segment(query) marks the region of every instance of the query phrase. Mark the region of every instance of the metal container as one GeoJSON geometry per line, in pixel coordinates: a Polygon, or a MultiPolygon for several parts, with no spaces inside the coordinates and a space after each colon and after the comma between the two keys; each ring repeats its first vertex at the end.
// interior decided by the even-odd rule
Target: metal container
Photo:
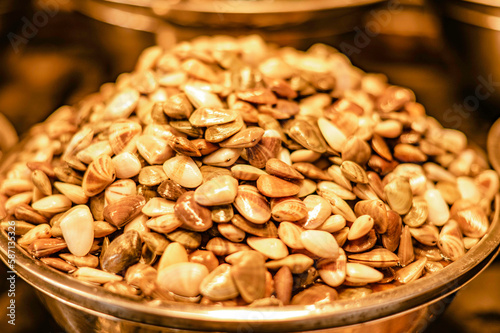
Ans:
{"type": "Polygon", "coordinates": [[[141,302],[108,292],[103,288],[81,282],[55,270],[32,258],[14,242],[9,242],[6,232],[0,232],[0,258],[16,271],[19,276],[36,289],[38,294],[58,323],[67,332],[270,332],[301,332],[315,330],[322,332],[421,332],[438,316],[444,311],[453,298],[455,292],[472,280],[492,262],[499,252],[500,234],[499,210],[500,200],[496,196],[493,222],[488,232],[481,241],[464,256],[438,273],[425,277],[406,285],[372,294],[358,300],[341,300],[331,304],[308,306],[265,307],[261,308],[235,307],[215,307],[190,304],[167,304],[159,301],[141,302]]]}
{"type": "Polygon", "coordinates": [[[500,66],[498,59],[500,52],[500,3],[495,0],[438,0],[430,2],[436,9],[441,19],[444,37],[452,48],[459,62],[459,66],[463,75],[461,79],[462,85],[465,89],[465,95],[475,97],[483,106],[490,107],[491,111],[499,116],[498,108],[500,104],[500,66]]]}

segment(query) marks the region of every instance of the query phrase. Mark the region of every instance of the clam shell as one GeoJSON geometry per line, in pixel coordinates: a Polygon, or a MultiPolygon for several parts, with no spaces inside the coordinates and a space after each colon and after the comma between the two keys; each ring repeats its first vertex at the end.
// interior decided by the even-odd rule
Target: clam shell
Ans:
{"type": "Polygon", "coordinates": [[[137,138],[136,142],[137,148],[140,154],[149,164],[153,165],[158,164],[162,164],[173,156],[174,156],[174,150],[169,146],[168,142],[160,138],[150,135],[142,135],[137,138]]]}
{"type": "Polygon", "coordinates": [[[236,111],[219,108],[209,107],[200,107],[193,112],[189,118],[189,122],[194,126],[201,127],[207,127],[217,125],[225,124],[235,120],[239,114],[236,111]]]}
{"type": "Polygon", "coordinates": [[[132,220],[141,213],[142,208],[146,203],[145,198],[141,195],[130,195],[132,196],[127,196],[107,205],[104,209],[103,214],[104,219],[108,222],[119,228],[123,227],[125,225],[132,220]]]}
{"type": "Polygon", "coordinates": [[[173,242],[176,242],[180,244],[185,248],[191,250],[198,248],[201,244],[202,239],[201,234],[192,231],[184,230],[179,229],[174,231],[167,234],[167,238],[173,242]]]}
{"type": "Polygon", "coordinates": [[[192,142],[186,138],[181,136],[176,136],[176,137],[169,139],[168,142],[169,146],[176,152],[180,154],[182,154],[190,156],[196,156],[198,157],[202,155],[202,154],[196,145],[192,142]]]}
{"type": "Polygon", "coordinates": [[[76,271],[72,273],[72,276],[79,280],[93,283],[102,284],[113,281],[120,281],[123,279],[121,276],[111,273],[103,271],[102,270],[88,267],[79,267],[76,271]]]}
{"type": "Polygon", "coordinates": [[[125,118],[129,117],[136,107],[138,103],[140,95],[138,91],[132,88],[128,88],[121,91],[117,92],[107,104],[104,110],[103,117],[104,119],[111,120],[125,118]]]}
{"type": "Polygon", "coordinates": [[[60,225],[64,239],[71,253],[76,256],[84,256],[88,254],[92,246],[94,239],[94,231],[93,218],[89,208],[84,205],[78,205],[67,211],[60,219],[60,225]]]}
{"type": "Polygon", "coordinates": [[[227,148],[250,148],[255,146],[261,139],[265,132],[262,128],[258,127],[250,127],[240,131],[231,137],[219,143],[220,147],[227,148]]]}
{"type": "Polygon", "coordinates": [[[384,202],[380,200],[363,200],[357,202],[354,208],[354,211],[357,216],[368,215],[372,217],[374,221],[374,227],[378,234],[382,234],[386,232],[388,226],[387,215],[387,210],[384,202]]]}
{"type": "Polygon", "coordinates": [[[153,165],[155,166],[147,166],[142,168],[139,173],[138,180],[140,184],[148,186],[153,186],[160,185],[163,181],[167,179],[167,177],[164,171],[163,172],[163,167],[158,165],[153,165]]]}
{"type": "Polygon", "coordinates": [[[104,194],[106,205],[117,201],[125,197],[133,195],[136,193],[136,185],[134,181],[130,179],[122,179],[114,182],[108,186],[105,190],[104,194]]]}
{"type": "Polygon", "coordinates": [[[177,183],[181,186],[191,188],[197,187],[201,184],[203,179],[200,170],[194,161],[190,157],[182,155],[178,155],[166,161],[163,165],[163,169],[165,173],[169,178],[177,183]]]}
{"type": "Polygon", "coordinates": [[[359,284],[363,284],[374,283],[379,281],[383,279],[383,274],[377,270],[369,266],[357,263],[349,263],[349,261],[346,265],[346,277],[345,281],[352,283],[359,284]]]}
{"type": "Polygon", "coordinates": [[[146,223],[147,227],[160,233],[168,233],[173,231],[182,226],[183,222],[179,219],[178,219],[174,213],[169,213],[171,214],[166,214],[149,219],[146,223]]]}
{"type": "Polygon", "coordinates": [[[247,245],[243,243],[235,243],[219,237],[214,237],[209,240],[206,246],[206,249],[213,252],[216,256],[223,256],[231,254],[237,252],[241,251],[250,250],[251,248],[247,245]]]}
{"type": "Polygon", "coordinates": [[[265,297],[266,279],[266,269],[263,258],[259,254],[254,251],[250,251],[245,253],[239,261],[239,262],[234,265],[230,268],[230,273],[237,288],[242,298],[248,303],[250,303],[257,299],[265,297]]]}
{"type": "Polygon", "coordinates": [[[489,226],[489,221],[484,211],[480,207],[474,206],[469,208],[460,210],[454,213],[452,217],[459,225],[461,230],[465,236],[476,238],[480,238],[484,236],[488,230],[489,226]]]}
{"type": "Polygon", "coordinates": [[[283,197],[281,198],[273,198],[271,201],[271,212],[272,218],[276,221],[298,221],[303,219],[308,215],[307,208],[301,200],[296,197],[283,197]]]}
{"type": "Polygon", "coordinates": [[[341,152],[346,141],[346,135],[335,125],[331,122],[325,118],[322,117],[318,119],[318,125],[322,135],[328,144],[334,151],[341,152]]]}
{"type": "Polygon", "coordinates": [[[169,266],[173,265],[177,263],[188,262],[188,255],[185,248],[181,244],[177,242],[173,242],[168,244],[162,255],[158,264],[158,272],[169,266]]]}
{"type": "Polygon", "coordinates": [[[318,271],[319,275],[323,281],[327,284],[332,287],[337,287],[341,285],[345,280],[346,274],[346,270],[347,258],[344,250],[340,248],[339,251],[339,256],[335,260],[327,259],[323,259],[318,262],[318,271]]]}
{"type": "Polygon", "coordinates": [[[128,152],[123,152],[113,157],[112,160],[116,173],[116,178],[131,178],[139,174],[141,170],[142,165],[138,158],[134,155],[128,152]]]}
{"type": "Polygon", "coordinates": [[[287,126],[287,132],[290,137],[301,145],[305,148],[321,154],[326,152],[326,144],[321,136],[316,130],[314,126],[308,122],[304,120],[298,119],[293,119],[287,126]]]}
{"type": "Polygon", "coordinates": [[[202,295],[207,297],[213,301],[219,301],[231,299],[236,298],[239,294],[238,290],[233,280],[231,274],[231,266],[227,264],[222,264],[216,268],[208,275],[204,278],[200,285],[200,291],[202,295]]]}
{"type": "Polygon", "coordinates": [[[300,292],[293,297],[290,304],[293,305],[319,305],[332,303],[338,299],[338,294],[336,290],[328,286],[319,284],[308,288],[300,292]]]}
{"type": "MultiPolygon", "coordinates": [[[[15,209],[14,214],[16,218],[17,219],[36,224],[48,223],[48,218],[47,218],[33,209],[32,207],[27,204],[19,204],[15,209]]],[[[7,215],[7,212],[5,212],[4,217],[8,216],[7,215]]]]}
{"type": "Polygon", "coordinates": [[[265,265],[268,269],[274,270],[286,266],[290,269],[293,274],[302,274],[307,270],[314,264],[314,260],[307,256],[298,252],[297,254],[292,254],[282,259],[276,260],[271,260],[266,262],[265,265]]]}
{"type": "Polygon", "coordinates": [[[404,284],[408,283],[417,279],[421,276],[426,264],[428,259],[426,257],[422,257],[405,267],[397,271],[395,275],[395,280],[399,282],[404,284]]]}
{"type": "Polygon", "coordinates": [[[408,225],[406,225],[403,230],[402,232],[400,244],[398,250],[398,255],[400,262],[401,266],[405,267],[407,265],[414,261],[414,252],[411,233],[408,225]]]}
{"type": "Polygon", "coordinates": [[[190,262],[199,263],[205,265],[208,269],[211,272],[216,269],[219,265],[219,261],[218,259],[213,252],[205,250],[197,250],[189,254],[189,260],[190,262]]]}
{"type": "Polygon", "coordinates": [[[179,93],[169,97],[163,108],[163,111],[168,117],[176,119],[185,119],[189,118],[193,110],[193,107],[184,93],[179,93]]]}
{"type": "Polygon", "coordinates": [[[315,230],[306,230],[301,233],[300,239],[305,249],[317,256],[323,258],[327,258],[336,259],[339,255],[339,247],[333,235],[325,231],[315,230]]]}
{"type": "Polygon", "coordinates": [[[225,205],[223,206],[216,206],[212,207],[211,214],[211,215],[213,222],[220,223],[225,223],[230,222],[234,215],[233,206],[231,205],[225,205]]]}
{"type": "Polygon", "coordinates": [[[207,267],[201,264],[186,262],[182,262],[170,265],[158,271],[157,279],[156,283],[158,287],[169,291],[180,296],[193,297],[200,294],[200,286],[202,282],[209,273],[207,267]]]}
{"type": "Polygon", "coordinates": [[[157,191],[159,195],[168,200],[172,200],[176,201],[182,194],[186,192],[186,189],[185,189],[180,185],[175,182],[175,181],[167,179],[167,180],[162,181],[160,185],[158,186],[157,191]]]}
{"type": "Polygon", "coordinates": [[[321,195],[322,192],[329,191],[333,192],[335,194],[345,200],[352,200],[356,199],[356,195],[354,193],[347,189],[343,187],[342,186],[330,181],[322,181],[317,184],[317,193],[321,195]]]}
{"type": "Polygon", "coordinates": [[[399,214],[403,215],[409,212],[411,208],[413,196],[410,184],[405,178],[397,177],[387,184],[384,188],[384,192],[387,198],[387,201],[390,207],[399,214]]]}
{"type": "Polygon", "coordinates": [[[278,233],[277,229],[275,225],[271,220],[263,224],[256,224],[249,221],[240,215],[236,214],[231,219],[231,223],[240,229],[244,231],[249,234],[261,237],[277,237],[278,233]]]}
{"type": "Polygon", "coordinates": [[[439,231],[437,227],[434,225],[429,224],[425,224],[420,227],[416,228],[411,228],[409,229],[410,233],[412,236],[414,238],[419,242],[425,245],[430,246],[435,246],[438,240],[439,235],[439,231]]]}
{"type": "Polygon", "coordinates": [[[246,233],[241,229],[232,224],[221,223],[223,224],[217,224],[217,229],[223,237],[224,237],[233,242],[240,242],[244,240],[246,235],[246,233]]]}
{"type": "Polygon", "coordinates": [[[356,163],[348,160],[343,162],[342,163],[340,167],[342,174],[349,180],[353,182],[362,184],[366,184],[368,183],[368,179],[367,175],[365,171],[361,166],[356,163]]]}
{"type": "Polygon", "coordinates": [[[214,178],[213,178],[203,184],[195,190],[194,197],[195,200],[198,204],[206,206],[211,206],[224,205],[233,203],[238,191],[238,182],[235,178],[231,176],[224,175],[214,178]]]}
{"type": "Polygon", "coordinates": [[[183,226],[191,230],[198,231],[205,231],[212,227],[211,213],[209,209],[198,204],[195,200],[195,192],[190,191],[183,194],[177,201],[174,208],[175,214],[178,219],[183,223],[183,226]]]}
{"type": "MultiPolygon", "coordinates": [[[[61,194],[56,194],[49,196],[45,197],[37,201],[32,204],[32,208],[39,212],[43,213],[54,214],[66,211],[73,205],[69,198],[61,194]]],[[[23,193],[15,195],[9,198],[10,201],[17,196],[22,195],[23,193]]],[[[8,200],[5,204],[7,210],[9,211],[9,203],[8,200]]],[[[29,199],[27,203],[29,203],[29,199]]]]}
{"type": "Polygon", "coordinates": [[[328,231],[326,232],[334,233],[339,231],[343,229],[346,225],[346,219],[341,215],[331,215],[330,217],[326,219],[324,223],[317,227],[317,230],[328,231]]]}
{"type": "Polygon", "coordinates": [[[277,100],[276,96],[269,90],[264,88],[256,88],[252,89],[248,89],[236,92],[238,98],[244,101],[257,104],[276,104],[277,100]]]}
{"type": "Polygon", "coordinates": [[[265,169],[268,174],[281,178],[288,179],[292,179],[303,180],[305,177],[288,164],[285,163],[276,158],[270,158],[266,163],[265,169]]]}
{"type": "Polygon", "coordinates": [[[86,195],[89,197],[95,196],[101,192],[110,184],[115,180],[116,174],[114,166],[110,157],[106,155],[100,155],[97,159],[92,162],[89,166],[83,177],[82,184],[83,189],[86,195]]]}
{"type": "Polygon", "coordinates": [[[268,174],[264,171],[256,167],[244,164],[236,164],[231,168],[231,172],[234,178],[242,180],[247,180],[254,181],[258,179],[261,175],[265,175],[268,174]]]}
{"type": "MultiPolygon", "coordinates": [[[[376,233],[373,229],[369,231],[366,235],[360,238],[353,240],[347,240],[347,236],[349,231],[347,227],[336,233],[335,238],[340,245],[344,241],[343,247],[346,252],[357,253],[364,252],[371,249],[375,246],[377,239],[376,233]]],[[[399,245],[399,238],[398,238],[396,246],[399,245]]]]}
{"type": "Polygon", "coordinates": [[[252,236],[247,238],[247,244],[252,248],[257,251],[261,253],[265,256],[271,259],[282,259],[288,255],[288,250],[285,244],[280,239],[276,238],[268,238],[256,237],[252,236]]]}
{"type": "Polygon", "coordinates": [[[268,160],[276,157],[279,152],[281,148],[281,142],[282,142],[280,134],[275,130],[270,129],[265,131],[260,141],[253,147],[249,148],[245,148],[246,153],[248,158],[248,162],[253,166],[260,169],[264,168],[268,160]]]}
{"type": "Polygon", "coordinates": [[[223,106],[218,96],[214,94],[195,87],[195,86],[187,84],[184,87],[184,92],[188,98],[191,103],[195,108],[204,107],[222,108],[223,106]]]}
{"type": "Polygon", "coordinates": [[[26,246],[30,245],[35,239],[49,238],[52,236],[51,231],[51,227],[47,224],[41,224],[36,226],[27,232],[20,238],[17,241],[19,245],[26,246]]]}
{"type": "Polygon", "coordinates": [[[371,267],[382,268],[391,267],[395,266],[399,263],[399,259],[397,255],[391,251],[383,248],[378,248],[367,252],[362,253],[350,254],[348,256],[350,262],[363,264],[371,267]]]}
{"type": "Polygon", "coordinates": [[[240,156],[242,149],[225,148],[221,148],[204,157],[202,161],[205,164],[213,166],[223,167],[227,167],[233,165],[237,160],[240,156]]]}
{"type": "Polygon", "coordinates": [[[441,194],[438,190],[434,189],[428,189],[424,195],[424,199],[426,200],[428,208],[428,221],[433,224],[437,226],[441,226],[448,221],[450,217],[450,213],[449,208],[447,204],[444,200],[441,194]]]}
{"type": "Polygon", "coordinates": [[[350,228],[349,232],[347,236],[348,240],[353,240],[358,239],[364,236],[369,233],[372,229],[374,225],[374,219],[369,215],[361,215],[353,222],[350,228]]]}
{"type": "Polygon", "coordinates": [[[306,229],[315,229],[324,223],[330,216],[332,210],[330,204],[327,200],[320,196],[316,195],[308,195],[303,201],[308,211],[306,219],[300,221],[301,225],[306,229]]]}
{"type": "Polygon", "coordinates": [[[251,222],[258,224],[263,224],[270,220],[271,214],[271,210],[264,196],[263,196],[258,192],[257,188],[250,185],[239,185],[238,188],[238,192],[234,202],[234,205],[240,214],[251,222]]]}
{"type": "Polygon", "coordinates": [[[155,217],[174,213],[175,201],[172,201],[161,198],[151,198],[142,208],[142,213],[150,217],[155,217]]]}
{"type": "Polygon", "coordinates": [[[371,155],[371,151],[370,147],[367,142],[363,140],[356,136],[352,136],[347,139],[343,148],[341,154],[343,161],[351,161],[361,166],[365,165],[368,161],[371,155]]]}
{"type": "Polygon", "coordinates": [[[293,285],[293,277],[291,271],[287,266],[283,266],[277,272],[274,277],[275,290],[276,298],[281,301],[284,305],[288,305],[290,302],[292,293],[293,285]]]}
{"type": "Polygon", "coordinates": [[[309,163],[301,162],[297,163],[293,163],[292,166],[293,168],[305,176],[305,177],[318,180],[324,180],[328,181],[332,180],[328,173],[322,170],[313,164],[309,163]]]}
{"type": "Polygon", "coordinates": [[[303,249],[304,247],[301,240],[300,236],[304,229],[297,225],[293,223],[289,222],[280,222],[278,229],[278,234],[280,239],[289,247],[293,249],[303,249]]]}
{"type": "Polygon", "coordinates": [[[78,204],[86,204],[89,198],[86,196],[84,191],[82,187],[78,185],[71,184],[59,182],[54,182],[54,186],[59,192],[63,194],[70,199],[73,203],[78,204]]]}
{"type": "Polygon", "coordinates": [[[134,153],[136,149],[136,141],[138,137],[141,133],[142,129],[141,125],[134,121],[128,120],[121,120],[123,121],[115,122],[109,126],[109,143],[114,154],[119,154],[123,152],[127,152],[134,153]]]}
{"type": "MultiPolygon", "coordinates": [[[[18,193],[31,190],[33,187],[33,185],[37,187],[43,195],[47,196],[52,194],[52,186],[49,178],[43,171],[39,170],[34,170],[31,175],[31,179],[32,183],[24,184],[22,180],[18,181],[17,188],[18,193]],[[23,191],[20,190],[21,187],[23,191]]],[[[5,190],[6,185],[2,183],[2,186],[5,190]]]]}
{"type": "Polygon", "coordinates": [[[268,175],[261,175],[258,179],[256,184],[259,191],[264,195],[268,197],[274,197],[272,198],[281,197],[292,196],[298,194],[300,190],[299,186],[295,184],[274,176],[268,175]]]}

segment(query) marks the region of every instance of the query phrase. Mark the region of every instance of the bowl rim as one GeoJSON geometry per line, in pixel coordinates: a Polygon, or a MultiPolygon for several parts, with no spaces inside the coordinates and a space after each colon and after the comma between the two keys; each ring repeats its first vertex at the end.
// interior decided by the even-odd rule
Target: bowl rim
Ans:
{"type": "MultiPolygon", "coordinates": [[[[191,0],[183,0],[170,3],[167,9],[170,11],[175,11],[205,13],[220,14],[218,13],[231,14],[270,14],[287,13],[309,11],[319,11],[368,5],[387,1],[389,0],[309,0],[305,1],[289,0],[281,0],[267,1],[263,0],[253,1],[231,0],[213,0],[209,1],[191,0]]],[[[156,4],[154,0],[98,0],[102,3],[112,5],[141,7],[154,9],[156,4]]],[[[87,0],[92,2],[97,0],[87,0]]]]}
{"type": "MultiPolygon", "coordinates": [[[[439,273],[422,278],[409,284],[371,294],[363,298],[362,302],[347,300],[340,300],[330,304],[305,306],[291,305],[279,308],[271,307],[254,308],[242,307],[219,307],[180,303],[170,304],[159,301],[141,302],[122,296],[113,294],[102,288],[82,282],[47,266],[38,259],[34,259],[16,243],[12,250],[15,254],[15,266],[10,268],[39,291],[60,301],[126,320],[173,328],[195,328],[203,330],[241,331],[243,325],[260,332],[287,331],[300,331],[349,325],[381,318],[437,301],[463,287],[488,266],[498,253],[500,238],[500,195],[497,194],[494,201],[494,215],[487,233],[480,242],[459,259],[446,267],[439,273]]],[[[0,257],[7,264],[9,249],[9,237],[4,229],[0,234],[0,257]]]]}

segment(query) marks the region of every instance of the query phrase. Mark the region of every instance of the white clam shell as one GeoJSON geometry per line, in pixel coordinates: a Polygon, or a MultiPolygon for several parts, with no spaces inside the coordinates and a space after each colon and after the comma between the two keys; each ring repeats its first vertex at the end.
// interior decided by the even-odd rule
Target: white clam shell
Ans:
{"type": "MultiPolygon", "coordinates": [[[[32,208],[40,212],[52,214],[63,212],[67,210],[71,207],[72,203],[70,199],[64,195],[60,194],[48,196],[37,201],[32,204],[32,208]]],[[[8,199],[11,200],[19,194],[8,199]]],[[[6,207],[7,209],[7,202],[6,207]]]]}
{"type": "Polygon", "coordinates": [[[230,166],[234,164],[241,154],[242,150],[241,148],[220,148],[214,152],[204,157],[202,161],[205,164],[213,166],[226,167],[230,166]]]}
{"type": "Polygon", "coordinates": [[[449,208],[447,204],[438,190],[434,189],[430,189],[425,192],[424,197],[427,202],[428,206],[428,221],[433,224],[437,226],[442,226],[448,221],[450,217],[450,213],[449,208]]]}
{"type": "Polygon", "coordinates": [[[138,158],[134,155],[128,152],[124,152],[117,155],[112,158],[112,162],[115,168],[117,178],[131,178],[139,174],[142,167],[140,162],[138,158]]]}
{"type": "Polygon", "coordinates": [[[288,254],[288,250],[285,244],[280,239],[276,238],[249,237],[247,240],[248,245],[257,251],[272,259],[280,259],[285,258],[288,254]]]}
{"type": "Polygon", "coordinates": [[[304,244],[305,249],[318,256],[322,258],[327,258],[336,259],[339,255],[339,247],[334,237],[331,233],[325,231],[317,230],[307,230],[301,233],[301,239],[303,246],[304,244]]]}
{"type": "Polygon", "coordinates": [[[73,203],[78,204],[84,204],[88,202],[89,197],[85,195],[85,193],[82,187],[78,185],[60,182],[54,182],[54,187],[60,192],[70,199],[73,203]]]}
{"type": "Polygon", "coordinates": [[[129,179],[122,179],[114,182],[107,187],[105,191],[105,203],[110,204],[119,200],[127,196],[136,194],[136,184],[133,180],[129,179]]]}
{"type": "Polygon", "coordinates": [[[323,136],[332,149],[336,151],[340,152],[345,144],[346,138],[345,134],[336,126],[331,122],[325,118],[322,117],[318,119],[318,125],[323,136]]]}
{"type": "Polygon", "coordinates": [[[76,256],[83,256],[87,255],[91,248],[94,240],[94,227],[92,214],[88,206],[82,205],[78,205],[66,212],[61,218],[60,226],[62,231],[63,237],[67,244],[69,251],[76,256]]]}
{"type": "Polygon", "coordinates": [[[182,262],[171,265],[159,270],[157,278],[157,285],[164,289],[169,291],[177,295],[188,297],[194,297],[200,294],[200,285],[203,280],[209,273],[208,268],[204,265],[196,263],[186,262],[182,262]]]}
{"type": "Polygon", "coordinates": [[[196,202],[201,205],[207,206],[211,206],[231,204],[234,200],[237,194],[238,186],[238,181],[234,177],[227,175],[223,175],[211,179],[206,182],[196,189],[194,196],[196,202]]]}
{"type": "Polygon", "coordinates": [[[202,106],[207,107],[217,107],[222,108],[223,106],[218,96],[212,93],[199,89],[192,85],[186,84],[184,87],[184,91],[188,98],[195,108],[198,108],[202,106]]]}
{"type": "Polygon", "coordinates": [[[180,185],[184,187],[190,188],[194,188],[198,186],[202,183],[203,179],[202,175],[200,170],[192,158],[183,155],[179,155],[168,160],[163,164],[163,168],[166,175],[171,179],[176,182],[180,185]]]}
{"type": "Polygon", "coordinates": [[[142,213],[150,217],[154,217],[163,215],[168,214],[173,214],[174,212],[175,201],[168,200],[163,198],[156,197],[150,199],[142,209],[142,213]]]}
{"type": "Polygon", "coordinates": [[[353,283],[374,283],[379,281],[383,279],[383,273],[369,266],[363,264],[355,263],[346,263],[346,281],[353,283]]]}
{"type": "Polygon", "coordinates": [[[103,115],[105,119],[111,120],[129,117],[136,107],[138,103],[140,95],[138,91],[132,88],[128,88],[119,92],[115,95],[112,98],[107,104],[103,115]]]}

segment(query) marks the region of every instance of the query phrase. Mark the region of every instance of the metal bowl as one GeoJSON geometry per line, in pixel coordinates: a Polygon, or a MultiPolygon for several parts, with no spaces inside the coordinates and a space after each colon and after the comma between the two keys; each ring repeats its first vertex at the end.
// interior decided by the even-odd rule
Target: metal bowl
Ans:
{"type": "Polygon", "coordinates": [[[500,79],[500,65],[497,60],[500,55],[500,3],[495,0],[433,0],[432,4],[436,9],[442,23],[443,33],[447,43],[451,46],[459,62],[459,66],[463,72],[462,85],[465,89],[465,94],[477,99],[483,105],[490,108],[493,113],[499,116],[498,107],[500,103],[500,90],[498,86],[500,79]]]}
{"type": "Polygon", "coordinates": [[[157,301],[141,302],[111,293],[100,287],[84,283],[50,268],[38,260],[32,258],[14,242],[9,242],[6,232],[0,232],[0,256],[21,278],[34,287],[44,303],[60,326],[68,332],[191,332],[197,331],[216,332],[299,332],[323,329],[319,332],[419,332],[423,331],[432,320],[441,314],[452,300],[455,292],[467,284],[489,265],[499,252],[500,234],[499,210],[500,202],[498,194],[494,204],[494,216],[489,230],[482,240],[464,256],[438,273],[425,277],[406,285],[372,294],[358,300],[341,300],[331,304],[311,306],[297,306],[252,308],[244,307],[218,307],[189,304],[168,304],[157,301]]]}

